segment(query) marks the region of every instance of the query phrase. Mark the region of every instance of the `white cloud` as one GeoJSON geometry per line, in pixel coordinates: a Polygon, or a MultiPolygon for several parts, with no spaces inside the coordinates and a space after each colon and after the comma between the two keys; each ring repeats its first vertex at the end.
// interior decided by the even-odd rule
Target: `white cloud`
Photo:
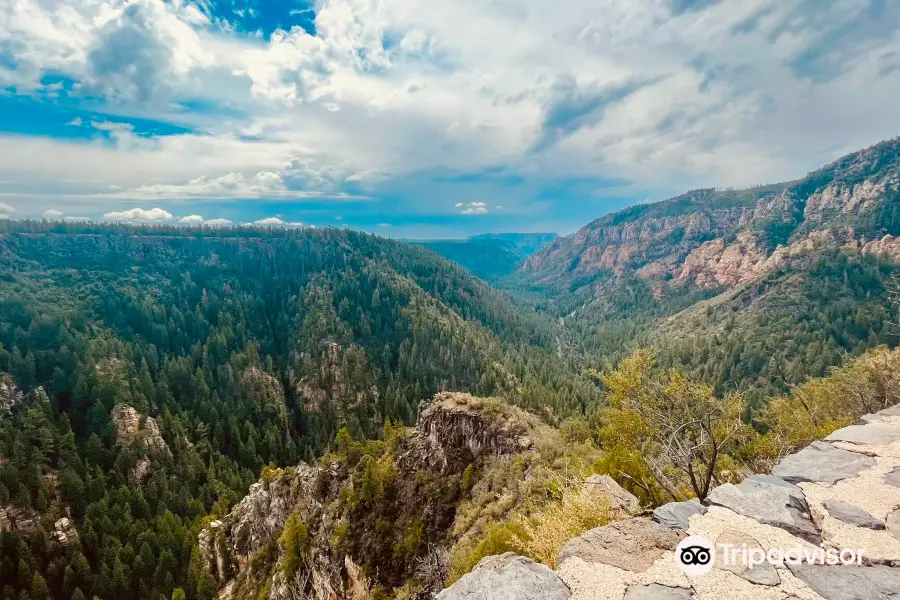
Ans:
{"type": "Polygon", "coordinates": [[[83,125],[83,120],[79,117],[75,117],[70,121],[65,124],[69,126],[79,127],[83,125]]]}
{"type": "Polygon", "coordinates": [[[14,207],[8,204],[1,202],[0,203],[0,212],[10,213],[15,211],[14,207]]]}
{"type": "Polygon", "coordinates": [[[164,209],[156,207],[149,210],[145,210],[140,208],[136,208],[123,211],[118,211],[108,212],[104,214],[104,218],[111,219],[151,221],[168,221],[173,219],[173,215],[164,209]]]}
{"type": "Polygon", "coordinates": [[[489,212],[485,202],[475,201],[476,202],[464,203],[457,203],[456,207],[462,209],[459,214],[468,215],[486,214],[489,212]]]}
{"type": "Polygon", "coordinates": [[[205,221],[205,225],[215,227],[229,226],[233,224],[231,220],[223,218],[216,218],[205,221]]]}
{"type": "Polygon", "coordinates": [[[64,221],[69,222],[87,222],[91,220],[89,217],[77,216],[66,216],[65,218],[64,216],[64,221]]]}
{"type": "Polygon", "coordinates": [[[64,212],[54,209],[49,209],[43,212],[42,218],[46,220],[58,220],[64,217],[64,212]]]}
{"type": "Polygon", "coordinates": [[[24,93],[58,93],[44,75],[60,75],[75,82],[70,98],[88,95],[106,97],[110,114],[175,122],[197,132],[165,136],[140,133],[128,125],[93,124],[105,134],[90,142],[0,135],[0,177],[9,191],[108,202],[114,199],[156,201],[201,199],[362,197],[417,179],[404,200],[419,213],[439,213],[460,197],[483,197],[486,206],[457,205],[464,214],[483,214],[498,202],[517,209],[526,195],[510,199],[497,184],[472,183],[453,199],[430,192],[428,174],[477,176],[497,169],[528,181],[532,191],[548,182],[594,178],[641,182],[641,195],[702,185],[755,183],[795,177],[845,152],[900,132],[896,100],[900,87],[900,9],[896,3],[859,0],[570,0],[564,10],[543,0],[503,0],[486,4],[477,0],[318,0],[315,10],[315,37],[298,28],[256,36],[234,34],[206,2],[147,0],[15,0],[0,13],[0,86],[24,93]]]}
{"type": "Polygon", "coordinates": [[[286,222],[278,217],[269,217],[257,220],[252,223],[253,225],[262,226],[268,226],[289,227],[294,228],[303,226],[303,222],[286,222]]]}
{"type": "Polygon", "coordinates": [[[179,219],[179,223],[190,224],[201,224],[205,221],[201,215],[189,215],[183,217],[179,219]]]}

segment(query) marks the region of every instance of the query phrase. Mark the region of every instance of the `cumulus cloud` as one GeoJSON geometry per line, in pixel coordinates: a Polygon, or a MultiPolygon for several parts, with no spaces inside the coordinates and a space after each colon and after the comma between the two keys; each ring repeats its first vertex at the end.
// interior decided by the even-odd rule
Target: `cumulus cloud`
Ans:
{"type": "Polygon", "coordinates": [[[231,220],[223,218],[215,218],[207,220],[204,224],[208,226],[217,227],[231,226],[233,223],[231,220]]]}
{"type": "Polygon", "coordinates": [[[179,219],[179,223],[190,224],[201,224],[205,221],[201,215],[189,215],[183,217],[179,219]]]}
{"type": "Polygon", "coordinates": [[[151,221],[168,221],[173,219],[173,215],[167,211],[161,208],[156,207],[148,210],[140,208],[135,208],[123,211],[106,212],[103,217],[107,219],[128,220],[151,221]]]}
{"type": "Polygon", "coordinates": [[[223,25],[212,2],[180,0],[59,0],[13,3],[0,13],[0,87],[31,95],[62,93],[46,75],[66,77],[69,99],[91,96],[111,114],[182,124],[193,132],[175,135],[140,132],[121,124],[86,142],[0,135],[0,176],[8,190],[60,195],[150,202],[196,198],[362,198],[381,193],[419,214],[443,212],[452,197],[479,197],[486,206],[457,206],[464,214],[483,214],[498,202],[513,209],[528,200],[552,214],[556,200],[545,201],[561,182],[596,181],[595,190],[615,179],[617,188],[638,185],[635,198],[702,185],[757,183],[795,177],[841,154],[900,132],[896,98],[900,91],[900,4],[873,0],[571,0],[564,11],[543,0],[508,0],[486,4],[477,0],[321,0],[315,3],[314,35],[298,27],[248,36],[223,25]],[[508,188],[470,176],[498,167],[524,183],[512,198],[508,188]],[[438,186],[455,187],[468,195],[435,193],[438,186]]]}
{"type": "Polygon", "coordinates": [[[468,215],[486,214],[489,212],[485,202],[475,201],[476,202],[464,203],[457,203],[456,207],[461,209],[459,214],[468,215]]]}
{"type": "Polygon", "coordinates": [[[294,228],[303,226],[303,222],[286,222],[278,217],[268,217],[257,220],[252,223],[254,225],[268,227],[287,227],[294,228]]]}
{"type": "Polygon", "coordinates": [[[58,220],[64,217],[64,212],[54,209],[49,209],[43,212],[42,218],[46,220],[58,220]]]}

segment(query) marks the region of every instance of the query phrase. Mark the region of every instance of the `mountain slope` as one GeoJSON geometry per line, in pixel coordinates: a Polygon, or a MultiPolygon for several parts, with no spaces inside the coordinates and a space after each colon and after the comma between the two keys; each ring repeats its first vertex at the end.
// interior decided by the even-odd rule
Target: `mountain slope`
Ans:
{"type": "Polygon", "coordinates": [[[516,277],[517,287],[541,291],[547,298],[539,307],[564,319],[571,339],[581,340],[584,352],[601,362],[617,360],[636,344],[658,345],[665,363],[681,366],[719,388],[749,391],[757,397],[780,393],[809,376],[821,376],[845,354],[857,354],[879,343],[895,344],[898,338],[889,323],[898,312],[892,286],[900,254],[900,137],[849,155],[796,181],[736,191],[697,190],[659,203],[636,206],[595,220],[569,238],[560,238],[528,259],[516,277]]]}
{"type": "Polygon", "coordinates": [[[544,318],[520,310],[506,297],[430,251],[363,234],[337,230],[307,231],[216,230],[3,222],[0,226],[0,485],[0,571],[4,597],[135,599],[171,598],[180,587],[191,600],[212,600],[218,590],[202,564],[195,535],[210,515],[225,515],[267,465],[285,466],[316,459],[336,437],[379,438],[387,421],[413,423],[421,401],[443,390],[456,390],[496,396],[540,413],[549,421],[596,406],[601,395],[556,356],[555,327],[544,318]]]}

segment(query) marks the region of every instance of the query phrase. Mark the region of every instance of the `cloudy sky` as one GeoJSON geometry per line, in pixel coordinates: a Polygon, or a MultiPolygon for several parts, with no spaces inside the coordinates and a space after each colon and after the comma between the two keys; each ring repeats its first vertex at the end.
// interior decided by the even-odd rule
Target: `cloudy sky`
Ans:
{"type": "Polygon", "coordinates": [[[662,199],[690,188],[747,185],[795,178],[845,153],[900,134],[900,2],[889,0],[322,0],[313,3],[284,0],[3,0],[0,12],[0,213],[11,217],[100,218],[195,223],[253,222],[347,226],[394,236],[447,237],[490,231],[571,231],[591,219],[634,202],[662,199]]]}

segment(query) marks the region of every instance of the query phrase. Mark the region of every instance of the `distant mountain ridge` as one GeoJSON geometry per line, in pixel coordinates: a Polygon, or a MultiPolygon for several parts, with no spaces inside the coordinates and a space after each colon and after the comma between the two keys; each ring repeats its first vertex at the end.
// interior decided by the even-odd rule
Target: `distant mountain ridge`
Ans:
{"type": "Polygon", "coordinates": [[[527,258],[544,247],[558,237],[556,233],[501,233],[499,234],[481,234],[458,240],[435,240],[413,241],[408,243],[424,246],[436,252],[442,256],[458,264],[480,278],[491,281],[504,277],[514,272],[522,266],[527,258]]]}
{"type": "Polygon", "coordinates": [[[796,181],[736,190],[697,189],[661,202],[634,206],[596,219],[576,232],[574,236],[557,239],[528,259],[520,270],[523,281],[560,288],[583,287],[604,276],[630,274],[652,283],[658,294],[689,283],[705,287],[730,286],[747,281],[778,264],[799,247],[815,241],[847,244],[868,251],[884,251],[900,257],[900,245],[892,240],[900,234],[898,199],[900,192],[900,138],[896,138],[846,156],[796,181]]]}

